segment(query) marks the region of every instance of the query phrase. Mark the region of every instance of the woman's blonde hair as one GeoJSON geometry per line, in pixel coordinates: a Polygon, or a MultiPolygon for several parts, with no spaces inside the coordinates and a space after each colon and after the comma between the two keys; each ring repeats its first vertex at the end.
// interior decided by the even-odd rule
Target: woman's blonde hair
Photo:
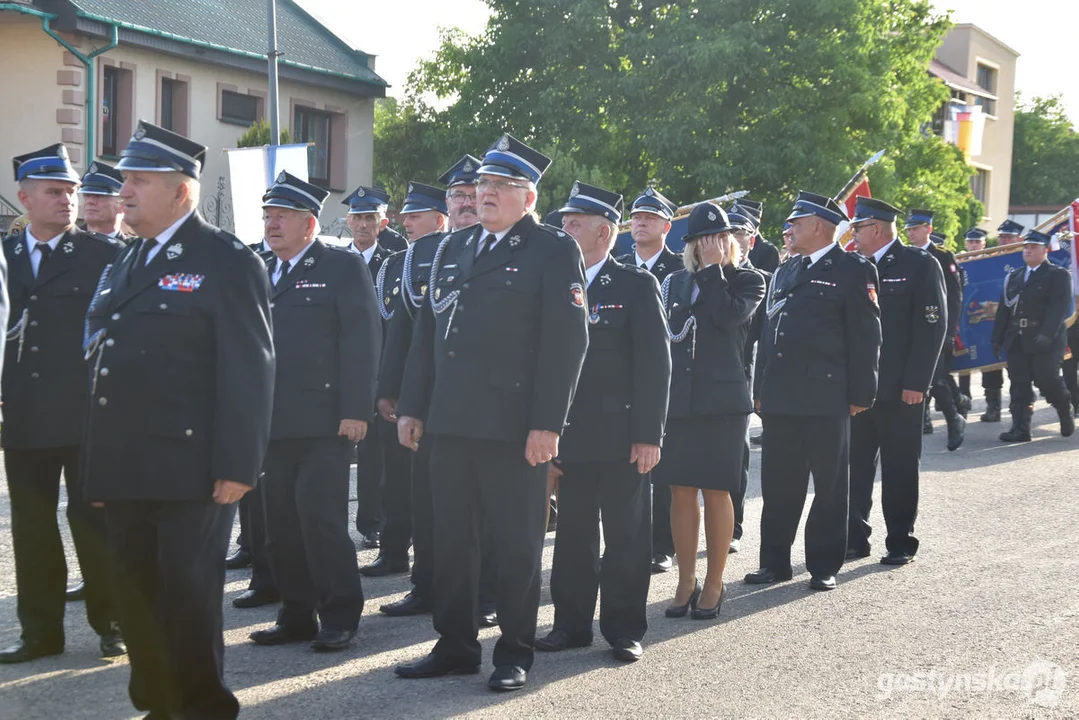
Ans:
{"type": "MultiPolygon", "coordinates": [[[[727,259],[725,265],[738,266],[742,264],[742,253],[741,246],[734,237],[733,233],[718,233],[727,237],[720,239],[721,244],[726,242],[726,249],[727,259]]],[[[695,250],[697,242],[714,236],[705,234],[685,244],[682,257],[685,268],[691,273],[695,273],[700,267],[695,250]]]]}

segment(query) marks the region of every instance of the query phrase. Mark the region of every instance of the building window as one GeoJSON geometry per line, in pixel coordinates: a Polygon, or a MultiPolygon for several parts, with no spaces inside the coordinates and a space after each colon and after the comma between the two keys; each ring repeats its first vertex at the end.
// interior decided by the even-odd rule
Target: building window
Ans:
{"type": "Polygon", "coordinates": [[[971,188],[974,196],[979,201],[988,209],[988,193],[990,172],[985,169],[977,168],[974,175],[971,178],[971,188]]]}
{"type": "Polygon", "coordinates": [[[331,114],[304,107],[296,107],[293,134],[296,141],[309,143],[309,182],[324,187],[330,187],[331,167],[331,114]]]}
{"type": "Polygon", "coordinates": [[[220,121],[237,124],[248,127],[258,121],[261,117],[260,106],[260,98],[252,95],[246,95],[228,90],[222,90],[220,106],[220,121]]]}
{"type": "Polygon", "coordinates": [[[159,124],[164,128],[185,136],[188,134],[188,111],[189,83],[180,77],[173,77],[161,76],[159,92],[159,124]]]}
{"type": "MultiPolygon", "coordinates": [[[[998,71],[994,68],[980,63],[977,65],[976,80],[977,85],[990,94],[995,96],[997,93],[997,85],[998,71]]],[[[996,114],[995,109],[996,101],[988,98],[976,97],[975,102],[978,106],[982,107],[984,113],[991,116],[996,114]]]]}
{"type": "Polygon", "coordinates": [[[102,67],[101,86],[101,115],[99,124],[101,156],[117,157],[127,142],[133,131],[133,100],[134,74],[132,69],[121,66],[110,65],[102,67]]]}

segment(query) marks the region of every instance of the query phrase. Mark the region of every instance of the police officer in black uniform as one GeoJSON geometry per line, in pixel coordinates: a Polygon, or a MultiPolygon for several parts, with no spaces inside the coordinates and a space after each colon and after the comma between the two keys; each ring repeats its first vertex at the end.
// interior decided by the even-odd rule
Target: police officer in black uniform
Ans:
{"type": "Polygon", "coordinates": [[[876,301],[877,275],[871,264],[857,255],[845,252],[835,241],[836,228],[847,216],[833,199],[802,191],[789,218],[793,256],[777,269],[766,297],[767,315],[758,356],[758,409],[763,421],[761,472],[762,498],[760,569],[744,578],[748,584],[768,584],[792,578],[790,553],[805,500],[808,478],[812,472],[815,493],[805,531],[807,569],[811,574],[810,587],[816,590],[832,590],[846,550],[848,494],[848,454],[851,418],[866,411],[873,403],[877,387],[878,356],[881,343],[880,313],[876,301]]]}
{"type": "Polygon", "coordinates": [[[283,171],[263,198],[266,237],[275,254],[268,263],[277,364],[271,433],[261,487],[266,511],[267,553],[284,604],[273,627],[250,634],[254,643],[267,645],[309,641],[316,652],[347,648],[355,634],[364,603],[355,550],[348,532],[347,508],[351,449],[366,435],[373,407],[381,334],[374,288],[361,260],[346,250],[330,247],[317,240],[317,216],[328,193],[283,171]]]}
{"type": "Polygon", "coordinates": [[[851,223],[858,252],[877,265],[883,339],[880,354],[880,374],[875,405],[866,413],[856,416],[851,424],[850,481],[851,493],[848,532],[848,559],[867,557],[870,552],[870,513],[874,480],[880,459],[882,506],[887,529],[886,553],[880,562],[889,565],[903,565],[914,559],[919,543],[913,532],[917,513],[924,396],[929,388],[950,325],[943,274],[938,262],[926,252],[897,241],[895,221],[900,211],[883,201],[859,196],[851,223]]]}
{"type": "MultiPolygon", "coordinates": [[[[944,344],[933,375],[930,395],[945,416],[948,430],[947,448],[950,452],[959,448],[964,440],[966,421],[956,404],[956,398],[948,381],[959,325],[959,319],[963,301],[963,290],[959,271],[953,254],[932,241],[932,223],[934,214],[931,210],[913,209],[908,212],[905,228],[910,246],[924,250],[936,259],[943,273],[946,293],[946,314],[948,321],[944,344]]],[[[924,404],[923,434],[932,433],[932,424],[929,415],[930,403],[928,397],[924,404]]]]}
{"type": "Polygon", "coordinates": [[[533,214],[537,183],[551,160],[506,134],[486,152],[477,185],[480,225],[449,235],[436,252],[427,299],[417,320],[398,409],[401,442],[415,449],[424,431],[432,434],[431,481],[435,511],[435,575],[434,624],[441,637],[430,655],[415,663],[398,666],[396,673],[407,678],[478,672],[481,655],[477,634],[477,581],[479,570],[479,540],[484,518],[492,519],[498,548],[498,616],[502,634],[494,650],[495,670],[488,683],[492,690],[522,689],[532,663],[540,584],[548,463],[554,458],[587,347],[587,324],[582,259],[577,244],[562,232],[538,223],[533,214]]]}
{"type": "Polygon", "coordinates": [[[763,215],[763,203],[744,196],[736,201],[737,206],[742,209],[742,213],[751,216],[757,227],[754,242],[749,254],[749,259],[758,270],[763,270],[773,274],[779,265],[779,249],[764,237],[759,230],[763,215]]]}
{"type": "MultiPolygon", "coordinates": [[[[412,453],[398,442],[396,428],[396,404],[400,388],[391,395],[378,391],[375,422],[382,454],[383,476],[383,507],[385,523],[380,540],[380,552],[375,561],[361,568],[362,575],[376,577],[409,572],[408,552],[412,537],[411,499],[412,453]]],[[[408,251],[394,255],[384,262],[376,279],[376,286],[386,337],[393,333],[397,336],[384,345],[381,366],[399,382],[404,369],[412,327],[407,310],[400,313],[395,328],[393,318],[398,308],[394,301],[401,298],[403,267],[408,251]]],[[[425,245],[436,247],[444,234],[447,218],[445,191],[437,187],[413,181],[408,183],[408,193],[399,214],[408,232],[410,247],[421,238],[430,236],[425,245]]]]}
{"type": "Polygon", "coordinates": [[[79,192],[81,199],[81,210],[87,231],[103,235],[126,245],[137,238],[125,234],[122,229],[124,210],[119,194],[124,178],[119,170],[100,161],[94,161],[88,168],[82,177],[79,192]]]}
{"type": "MultiPolygon", "coordinates": [[[[756,246],[759,230],[752,210],[735,202],[727,212],[733,236],[741,247],[743,260],[741,268],[754,270],[764,278],[766,289],[770,284],[773,273],[756,267],[749,258],[752,248],[756,246]]],[[[744,501],[748,486],[751,454],[750,439],[747,431],[744,447],[740,486],[736,491],[731,493],[735,516],[734,532],[729,551],[735,553],[739,551],[741,539],[743,535],[744,501]]],[[[754,392],[752,396],[754,400],[758,399],[756,392],[757,384],[754,380],[756,352],[763,328],[767,321],[767,302],[761,302],[748,329],[744,357],[744,367],[747,380],[754,392]]]]}
{"type": "Polygon", "coordinates": [[[577,181],[562,209],[564,228],[578,242],[584,259],[589,328],[589,348],[558,456],[560,470],[559,519],[551,577],[551,590],[555,611],[553,631],[535,642],[537,650],[554,651],[590,645],[597,594],[601,589],[600,630],[618,660],[630,663],[642,657],[641,641],[647,629],[646,611],[651,557],[650,471],[659,462],[669,393],[658,381],[671,375],[671,360],[667,327],[657,282],[645,269],[619,263],[609,255],[617,237],[623,202],[621,195],[577,181]],[[599,550],[599,519],[601,515],[605,548],[601,564],[599,550]]]}
{"type": "MultiPolygon", "coordinates": [[[[369,270],[372,281],[376,281],[383,264],[390,256],[407,248],[407,241],[389,227],[386,214],[389,204],[389,195],[383,190],[361,185],[341,203],[350,207],[345,220],[354,238],[347,250],[361,255],[369,270]]],[[[385,519],[383,509],[384,475],[382,444],[379,439],[378,424],[375,423],[373,432],[357,445],[357,497],[356,528],[363,537],[362,548],[375,549],[380,547],[380,538],[385,519]]]]}
{"type": "MultiPolygon", "coordinates": [[[[634,252],[617,257],[618,262],[632,265],[650,271],[660,284],[672,273],[683,268],[681,257],[666,246],[666,238],[671,228],[671,223],[678,206],[652,187],[648,187],[633,202],[630,212],[631,221],[630,228],[634,243],[634,252]]],[[[652,573],[668,572],[673,566],[674,547],[671,529],[670,512],[671,493],[669,487],[661,485],[652,488],[652,546],[653,550],[652,573]]]]}
{"type": "Polygon", "coordinates": [[[86,583],[86,609],[89,622],[100,637],[100,650],[104,656],[122,655],[125,651],[119,632],[108,574],[104,512],[83,500],[80,460],[87,400],[87,367],[81,347],[84,317],[101,271],[115,259],[119,242],[75,228],[79,177],[71,166],[65,146],[58,144],[14,158],[15,179],[19,184],[19,198],[28,211],[29,226],[4,241],[4,255],[10,270],[7,289],[11,314],[3,377],[4,420],[2,434],[6,474],[11,503],[11,525],[17,588],[17,612],[23,632],[15,646],[0,652],[0,663],[13,663],[61,653],[65,647],[63,622],[67,568],[56,516],[61,471],[68,493],[67,516],[86,583]]]}
{"type": "Polygon", "coordinates": [[[1067,270],[1052,264],[1047,258],[1052,237],[1039,231],[1028,230],[1023,238],[1023,266],[1014,270],[1007,276],[995,318],[992,341],[997,358],[1006,358],[1010,384],[1012,427],[1000,435],[1000,440],[1006,442],[1023,442],[1031,440],[1031,406],[1035,399],[1031,384],[1036,386],[1058,413],[1061,435],[1067,437],[1073,434],[1075,428],[1070,399],[1061,374],[1061,365],[1067,341],[1066,321],[1070,314],[1072,289],[1070,275],[1067,270]]]}
{"type": "Polygon", "coordinates": [[[237,238],[206,223],[197,213],[198,181],[207,147],[169,131],[141,121],[117,167],[123,172],[126,221],[143,239],[128,246],[102,277],[87,314],[86,352],[93,365],[85,463],[87,499],[104,503],[112,552],[118,571],[120,620],[131,661],[130,696],[136,708],[161,716],[236,718],[239,703],[223,683],[222,602],[225,558],[237,500],[255,485],[269,436],[274,359],[265,264],[237,238]]]}

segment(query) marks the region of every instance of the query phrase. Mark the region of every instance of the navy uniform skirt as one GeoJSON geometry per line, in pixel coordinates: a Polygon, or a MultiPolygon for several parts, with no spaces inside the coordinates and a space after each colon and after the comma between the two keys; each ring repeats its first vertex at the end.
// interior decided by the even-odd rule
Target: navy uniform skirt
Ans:
{"type": "Polygon", "coordinates": [[[723,415],[668,420],[660,461],[651,474],[654,485],[677,485],[709,490],[736,492],[739,488],[748,421],[748,414],[727,414],[723,415]]]}

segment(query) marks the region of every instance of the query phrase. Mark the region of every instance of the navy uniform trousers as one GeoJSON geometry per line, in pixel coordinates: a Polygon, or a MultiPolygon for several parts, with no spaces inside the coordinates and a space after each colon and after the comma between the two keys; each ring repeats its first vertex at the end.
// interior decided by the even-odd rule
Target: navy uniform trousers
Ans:
{"type": "Polygon", "coordinates": [[[898,401],[878,401],[874,406],[851,419],[851,443],[850,462],[851,482],[848,544],[851,549],[868,550],[871,527],[868,521],[872,505],[872,493],[878,462],[881,468],[882,499],[881,504],[887,530],[886,547],[889,552],[915,554],[920,542],[912,535],[917,514],[919,489],[919,467],[922,449],[922,427],[924,408],[922,403],[911,405],[898,401]]]}
{"type": "Polygon", "coordinates": [[[807,570],[813,575],[836,575],[844,562],[847,543],[847,522],[849,487],[848,460],[851,437],[850,420],[846,417],[810,416],[764,413],[763,418],[761,472],[763,504],[761,528],[760,566],[781,573],[791,568],[791,551],[805,502],[809,478],[812,473],[815,494],[805,527],[805,553],[807,570]]]}
{"type": "Polygon", "coordinates": [[[344,437],[274,439],[269,444],[261,486],[267,517],[267,550],[283,603],[277,623],[301,631],[316,629],[316,613],[324,630],[356,630],[364,602],[355,548],[347,533],[348,516],[349,461],[353,445],[344,437]]]}
{"type": "Polygon", "coordinates": [[[647,629],[646,608],[651,575],[651,476],[639,474],[635,463],[620,461],[565,462],[559,485],[559,526],[556,537],[551,582],[551,594],[555,609],[554,627],[576,637],[591,636],[598,589],[600,593],[600,631],[609,644],[623,638],[641,641],[647,629]],[[599,529],[601,516],[605,548],[601,563],[599,529]]]}
{"type": "Polygon", "coordinates": [[[477,529],[488,523],[495,537],[524,537],[527,541],[503,545],[497,548],[497,608],[501,636],[493,652],[494,666],[515,665],[530,670],[534,659],[534,645],[541,580],[541,556],[545,533],[547,462],[533,467],[525,461],[523,444],[493,440],[472,439],[446,435],[431,436],[431,467],[437,470],[430,483],[434,512],[434,628],[441,636],[433,651],[439,657],[478,665],[481,660],[478,626],[481,538],[477,529]]]}

